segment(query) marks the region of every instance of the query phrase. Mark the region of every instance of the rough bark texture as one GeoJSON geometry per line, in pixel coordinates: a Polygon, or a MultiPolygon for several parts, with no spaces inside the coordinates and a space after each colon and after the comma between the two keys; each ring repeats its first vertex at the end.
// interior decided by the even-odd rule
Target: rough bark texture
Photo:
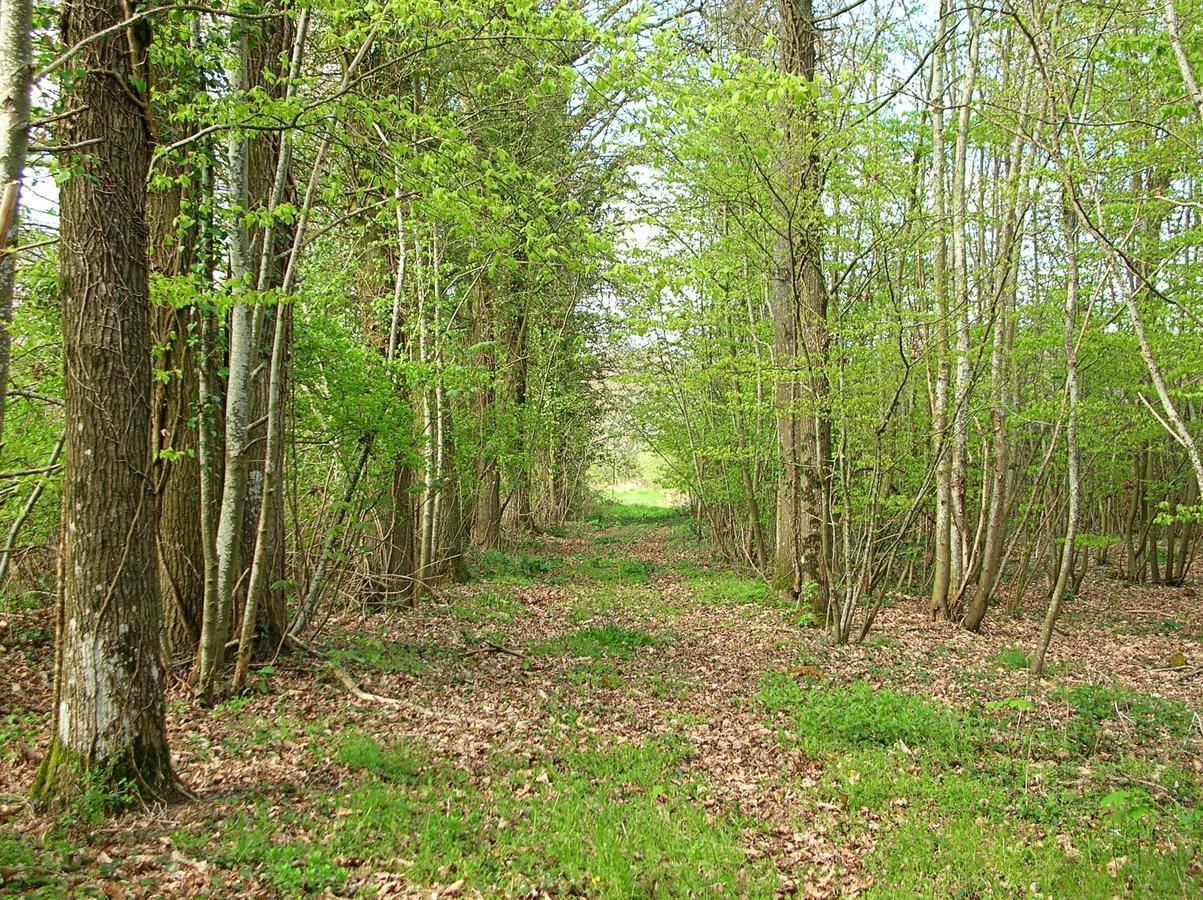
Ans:
{"type": "MultiPolygon", "coordinates": [[[[795,599],[809,595],[817,624],[826,621],[829,601],[829,575],[826,562],[827,530],[826,497],[830,464],[830,423],[824,412],[828,387],[825,369],[829,338],[827,327],[827,293],[822,267],[822,171],[816,153],[817,110],[811,101],[802,101],[785,110],[782,156],[785,179],[778,210],[781,220],[774,274],[773,315],[775,329],[777,430],[783,469],[778,490],[776,554],[774,584],[779,591],[795,599]]],[[[810,80],[814,79],[817,37],[811,0],[780,0],[782,68],[786,73],[810,80]]]]}
{"type": "MultiPolygon", "coordinates": [[[[73,66],[80,71],[64,89],[64,108],[80,111],[65,122],[63,143],[88,145],[88,153],[73,162],[81,169],[61,187],[60,278],[62,292],[67,433],[57,631],[53,740],[33,787],[36,800],[60,801],[86,785],[117,790],[133,789],[146,798],[169,799],[177,793],[165,732],[163,683],[159,655],[161,619],[155,553],[155,510],[150,467],[151,330],[147,275],[146,178],[149,159],[149,134],[144,96],[139,96],[149,32],[142,28],[98,39],[82,49],[73,66]]],[[[63,7],[62,35],[68,46],[124,20],[124,5],[114,0],[69,0],[63,7]]]]}
{"type": "MultiPolygon", "coordinates": [[[[254,366],[257,374],[252,378],[249,400],[249,422],[254,423],[248,434],[249,470],[241,540],[242,570],[247,570],[255,554],[268,439],[267,416],[269,401],[268,371],[275,331],[275,321],[269,316],[256,339],[254,366]]],[[[260,633],[264,646],[273,652],[279,645],[288,624],[284,590],[275,586],[285,579],[284,491],[274,497],[266,531],[268,545],[265,558],[268,592],[258,612],[260,633]]],[[[251,89],[259,88],[276,98],[284,95],[285,52],[292,42],[292,23],[285,18],[264,21],[260,29],[248,38],[248,83],[251,89]]],[[[280,135],[268,132],[248,138],[248,189],[252,208],[269,207],[280,153],[280,135]]],[[[278,222],[272,230],[273,251],[280,263],[271,265],[267,287],[276,288],[282,283],[284,255],[292,242],[291,227],[278,222]]],[[[281,395],[285,403],[290,396],[289,383],[291,376],[291,341],[292,311],[290,307],[283,316],[285,357],[281,374],[281,395]]],[[[278,417],[274,465],[278,473],[284,472],[284,433],[287,409],[278,417]]],[[[252,230],[252,259],[259,259],[265,232],[261,228],[252,230]]],[[[233,622],[239,621],[246,598],[246,577],[235,601],[236,612],[233,622]]],[[[293,192],[290,177],[286,198],[291,201],[293,192]]]]}
{"type": "Polygon", "coordinates": [[[486,380],[474,398],[473,402],[480,447],[476,462],[476,491],[472,507],[471,542],[473,546],[482,549],[496,549],[500,539],[501,514],[500,471],[498,466],[496,436],[497,420],[497,395],[496,388],[497,364],[496,351],[493,346],[493,327],[491,318],[495,313],[486,287],[482,286],[475,294],[476,307],[474,317],[474,341],[486,347],[477,356],[476,364],[486,373],[486,380]]]}
{"type": "MultiPolygon", "coordinates": [[[[196,420],[199,380],[196,349],[198,318],[194,309],[158,304],[151,310],[156,372],[152,393],[152,447],[154,454],[153,476],[158,516],[156,537],[159,579],[164,618],[164,644],[169,655],[193,654],[199,638],[203,605],[204,582],[197,424],[196,420]]],[[[196,234],[180,235],[175,223],[182,209],[184,190],[178,180],[184,168],[180,162],[171,159],[164,163],[172,184],[149,194],[147,201],[150,271],[170,278],[187,273],[192,265],[196,234]]],[[[184,136],[184,129],[170,128],[161,115],[155,137],[161,142],[184,136]]],[[[165,84],[173,73],[154,72],[153,85],[165,84]]]]}

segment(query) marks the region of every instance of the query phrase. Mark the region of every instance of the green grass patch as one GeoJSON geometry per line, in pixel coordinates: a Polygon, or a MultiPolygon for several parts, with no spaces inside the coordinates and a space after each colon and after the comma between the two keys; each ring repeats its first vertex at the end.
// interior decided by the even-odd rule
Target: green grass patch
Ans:
{"type": "Polygon", "coordinates": [[[566,578],[585,578],[597,581],[633,584],[642,584],[647,582],[655,567],[649,562],[618,554],[595,555],[579,554],[574,557],[571,568],[561,572],[566,578]]]}
{"type": "Polygon", "coordinates": [[[350,644],[333,650],[332,655],[336,661],[367,667],[386,674],[399,673],[415,677],[422,675],[429,671],[433,662],[447,658],[453,652],[448,648],[431,643],[385,641],[376,637],[352,634],[350,644]]]}
{"type": "Polygon", "coordinates": [[[1011,647],[1003,650],[991,657],[990,662],[993,666],[1012,671],[1024,670],[1030,668],[1030,659],[1028,653],[1021,648],[1011,647]]]}
{"type": "Polygon", "coordinates": [[[793,604],[780,598],[769,584],[758,578],[746,577],[734,574],[703,575],[690,578],[690,585],[696,598],[703,604],[715,606],[728,606],[753,605],[784,609],[793,609],[793,604]]]}
{"type": "Polygon", "coordinates": [[[793,735],[809,753],[871,746],[887,747],[900,744],[913,748],[920,747],[946,754],[968,751],[979,729],[953,710],[938,706],[925,698],[884,688],[876,690],[868,684],[801,686],[791,675],[767,672],[760,681],[759,699],[768,711],[788,713],[793,723],[793,735]]]}
{"type": "Polygon", "coordinates": [[[458,599],[453,603],[452,612],[456,619],[467,623],[478,624],[494,623],[499,624],[511,624],[525,612],[525,604],[519,599],[497,591],[486,591],[464,598],[458,599]]]}
{"type": "Polygon", "coordinates": [[[554,557],[535,553],[519,552],[508,553],[497,550],[485,550],[476,555],[473,567],[477,576],[480,580],[529,584],[547,581],[561,566],[561,561],[554,557]]]}
{"type": "Polygon", "coordinates": [[[643,648],[658,646],[665,638],[654,633],[640,629],[632,629],[612,624],[603,626],[591,626],[579,629],[531,649],[533,655],[568,655],[576,657],[601,657],[628,659],[637,651],[643,648]]]}
{"type": "Polygon", "coordinates": [[[1122,718],[1132,739],[1157,750],[1185,737],[1191,722],[1182,705],[1112,687],[1079,686],[1063,692],[1073,714],[1067,722],[1056,726],[1034,715],[1035,705],[1024,697],[989,700],[975,710],[951,710],[923,697],[858,683],[804,687],[787,675],[768,673],[760,679],[759,700],[767,711],[787,714],[790,724],[779,737],[825,759],[825,773],[815,798],[815,815],[826,809],[848,810],[837,819],[850,838],[871,830],[875,848],[867,864],[875,879],[871,896],[968,897],[1005,896],[1196,896],[1203,887],[1198,871],[1187,871],[1203,850],[1203,814],[1199,814],[1200,782],[1194,773],[1164,759],[1091,756],[1107,723],[1122,718]]]}
{"type": "Polygon", "coordinates": [[[13,763],[24,748],[33,745],[46,720],[46,715],[14,707],[12,711],[0,717],[0,760],[13,763]]]}
{"type": "Polygon", "coordinates": [[[1080,685],[1060,693],[1074,713],[1068,725],[1067,736],[1072,748],[1080,752],[1093,753],[1119,744],[1133,741],[1147,743],[1184,738],[1198,734],[1195,717],[1185,704],[1131,691],[1116,685],[1080,685]]]}
{"type": "Polygon", "coordinates": [[[636,494],[624,495],[622,499],[609,500],[599,503],[589,522],[595,526],[605,528],[624,525],[658,525],[682,520],[682,513],[675,506],[659,503],[660,495],[650,493],[646,495],[636,494]]]}
{"type": "Polygon", "coordinates": [[[361,774],[362,782],[348,793],[311,798],[309,809],[260,802],[252,812],[232,812],[216,835],[210,825],[177,832],[172,842],[190,857],[207,859],[222,868],[265,878],[274,890],[286,895],[344,890],[354,865],[400,872],[417,885],[446,884],[463,879],[465,890],[513,897],[543,893],[611,898],[645,896],[772,896],[778,880],[770,862],[748,863],[742,849],[742,822],[726,816],[714,817],[695,801],[701,787],[683,770],[690,749],[674,741],[622,746],[605,751],[573,751],[534,767],[519,759],[495,757],[487,786],[475,782],[410,742],[397,746],[379,744],[362,735],[345,738],[338,751],[339,762],[361,774]]]}

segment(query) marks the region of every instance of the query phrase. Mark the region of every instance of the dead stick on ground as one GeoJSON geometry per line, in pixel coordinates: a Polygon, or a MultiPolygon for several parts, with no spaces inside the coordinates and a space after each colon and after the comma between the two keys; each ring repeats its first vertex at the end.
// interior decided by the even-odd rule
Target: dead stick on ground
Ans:
{"type": "Polygon", "coordinates": [[[286,643],[292,645],[316,658],[352,696],[364,702],[410,709],[432,718],[439,719],[443,718],[428,708],[414,702],[372,693],[362,689],[349,672],[332,660],[327,658],[313,647],[292,635],[288,635],[285,639],[286,643]]]}

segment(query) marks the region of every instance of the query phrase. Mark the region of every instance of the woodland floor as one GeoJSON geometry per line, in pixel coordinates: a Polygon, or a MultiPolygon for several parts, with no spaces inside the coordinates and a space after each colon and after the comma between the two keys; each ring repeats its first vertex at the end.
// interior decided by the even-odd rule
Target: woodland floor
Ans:
{"type": "Polygon", "coordinates": [[[710,561],[684,519],[667,510],[616,503],[590,522],[474,561],[477,578],[412,612],[343,613],[314,639],[373,699],[354,699],[326,668],[295,656],[258,670],[252,693],[210,709],[198,708],[178,689],[168,711],[177,769],[197,801],[105,819],[97,810],[107,798],[83,798],[69,818],[50,819],[30,811],[24,798],[47,737],[51,637],[45,612],[0,612],[0,891],[85,896],[668,896],[1197,896],[1203,893],[1203,609],[1191,589],[1140,589],[1099,576],[1074,601],[1053,646],[1053,676],[1033,685],[1024,669],[1038,629],[1039,605],[992,614],[983,637],[925,621],[921,600],[893,602],[864,646],[834,649],[753,578],[710,561]]]}

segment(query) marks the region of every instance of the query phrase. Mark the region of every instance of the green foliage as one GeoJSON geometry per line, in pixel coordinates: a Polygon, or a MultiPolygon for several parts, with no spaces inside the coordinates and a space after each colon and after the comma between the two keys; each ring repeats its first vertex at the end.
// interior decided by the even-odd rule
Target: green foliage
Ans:
{"type": "Polygon", "coordinates": [[[336,649],[332,654],[333,658],[339,661],[365,666],[383,673],[399,673],[411,676],[418,676],[428,671],[433,661],[446,657],[452,651],[437,644],[420,642],[406,643],[385,641],[379,638],[365,635],[353,635],[348,645],[336,649]]]}
{"type": "Polygon", "coordinates": [[[996,653],[991,659],[992,665],[1005,669],[1015,671],[1026,669],[1030,667],[1030,660],[1026,651],[1017,647],[1010,647],[996,653]]]}
{"type": "Polygon", "coordinates": [[[456,618],[466,623],[479,624],[487,623],[508,624],[515,622],[526,610],[525,604],[519,599],[507,593],[493,590],[474,593],[468,597],[456,599],[451,610],[456,618]]]}
{"type": "Polygon", "coordinates": [[[544,655],[569,655],[577,657],[604,657],[622,659],[630,658],[637,651],[659,645],[665,640],[663,636],[639,629],[631,629],[616,625],[586,627],[569,633],[548,643],[532,648],[532,653],[544,655]]]}
{"type": "Polygon", "coordinates": [[[573,573],[574,577],[582,577],[604,582],[616,582],[637,584],[646,582],[653,571],[653,565],[648,562],[616,554],[609,554],[605,556],[579,555],[574,558],[573,573]]]}
{"type": "MultiPolygon", "coordinates": [[[[824,776],[813,803],[850,812],[853,834],[871,827],[875,846],[867,861],[875,880],[870,896],[1036,895],[1106,895],[1120,881],[1136,895],[1179,895],[1185,888],[1184,867],[1203,847],[1203,833],[1190,812],[1200,786],[1195,775],[1130,757],[1086,767],[1081,760],[1060,759],[1075,726],[1068,722],[1065,733],[1048,733],[1031,719],[1032,702],[993,701],[986,706],[1016,718],[1016,730],[1005,738],[978,715],[938,709],[927,700],[865,685],[803,688],[791,678],[771,672],[761,679],[760,700],[768,711],[787,713],[793,726],[780,737],[825,757],[824,776]],[[1032,759],[1032,751],[1043,746],[1049,751],[1047,760],[1032,759]]],[[[1077,717],[1100,715],[1104,704],[1117,702],[1115,692],[1079,688],[1077,717]]],[[[1127,710],[1151,705],[1152,698],[1123,697],[1127,710]]],[[[1187,877],[1193,891],[1203,887],[1197,873],[1187,877]]]]}
{"type": "MultiPolygon", "coordinates": [[[[606,502],[599,505],[590,520],[592,524],[602,527],[608,527],[633,524],[665,523],[680,519],[680,513],[674,508],[653,502],[606,502]]],[[[654,499],[660,495],[652,489],[647,489],[650,494],[643,499],[654,499]]]]}
{"type": "Polygon", "coordinates": [[[1143,741],[1155,741],[1165,736],[1180,739],[1196,732],[1194,716],[1184,704],[1134,692],[1115,685],[1080,685],[1065,692],[1065,699],[1074,713],[1068,725],[1068,737],[1074,746],[1085,752],[1095,752],[1110,743],[1109,728],[1122,728],[1143,741]]]}
{"type": "Polygon", "coordinates": [[[731,606],[749,604],[787,609],[793,608],[793,604],[781,600],[771,586],[761,579],[745,577],[737,575],[700,575],[689,580],[695,595],[702,603],[719,606],[731,606]]]}
{"type": "Polygon", "coordinates": [[[946,755],[967,752],[978,732],[978,726],[949,709],[940,709],[927,699],[886,688],[875,689],[865,682],[804,688],[791,676],[779,673],[766,673],[760,680],[759,699],[768,711],[788,713],[794,728],[793,736],[808,750],[819,751],[842,748],[903,745],[946,755]]]}
{"type": "Polygon", "coordinates": [[[549,556],[525,553],[506,553],[496,550],[487,550],[480,553],[477,558],[477,575],[482,579],[491,581],[525,583],[537,582],[545,579],[562,565],[561,561],[549,556]]]}
{"type": "Polygon", "coordinates": [[[310,832],[304,841],[279,842],[278,833],[297,826],[306,812],[292,805],[259,805],[252,814],[233,813],[217,841],[205,828],[175,832],[172,842],[185,852],[230,868],[261,872],[278,892],[290,894],[340,890],[348,874],[336,861],[350,856],[378,866],[399,858],[406,860],[405,877],[422,886],[464,880],[466,889],[514,896],[540,890],[574,890],[596,897],[631,897],[654,891],[667,896],[696,896],[712,893],[770,896],[776,883],[775,871],[765,861],[750,865],[742,851],[741,824],[725,816],[711,817],[694,800],[700,787],[680,773],[688,749],[672,742],[621,746],[608,751],[571,751],[559,759],[527,763],[498,757],[491,766],[489,788],[468,780],[462,773],[435,761],[418,745],[385,746],[361,735],[347,737],[338,749],[338,762],[364,776],[350,794],[312,797],[326,817],[323,830],[310,832]]]}

